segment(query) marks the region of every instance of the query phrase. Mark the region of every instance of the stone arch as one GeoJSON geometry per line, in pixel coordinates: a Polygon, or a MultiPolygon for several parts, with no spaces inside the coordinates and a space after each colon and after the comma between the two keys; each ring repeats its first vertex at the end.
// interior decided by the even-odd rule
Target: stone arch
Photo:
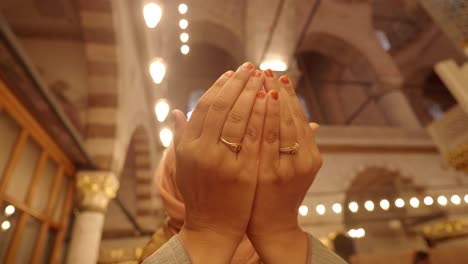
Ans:
{"type": "Polygon", "coordinates": [[[207,43],[224,50],[229,54],[235,59],[236,64],[240,64],[245,57],[245,46],[242,41],[236,34],[229,29],[223,25],[208,21],[202,20],[194,20],[190,25],[190,31],[192,32],[190,41],[191,45],[196,44],[203,43],[207,43]]]}
{"type": "Polygon", "coordinates": [[[173,54],[170,58],[169,64],[173,70],[167,77],[168,91],[168,98],[176,108],[187,111],[189,96],[194,91],[201,90],[206,91],[221,74],[228,70],[235,70],[239,65],[239,59],[225,48],[221,47],[209,42],[196,41],[190,44],[191,49],[189,54],[185,56],[178,51],[173,54]]]}
{"type": "Polygon", "coordinates": [[[118,101],[117,77],[118,74],[116,32],[115,33],[114,20],[113,1],[109,0],[90,1],[88,0],[79,0],[78,2],[86,60],[88,71],[88,104],[86,117],[85,134],[85,144],[88,152],[95,162],[99,169],[108,170],[112,170],[115,155],[114,154],[117,141],[116,129],[117,125],[118,101]]]}
{"type": "Polygon", "coordinates": [[[324,32],[314,32],[307,35],[303,41],[303,45],[299,48],[298,52],[315,52],[330,58],[334,60],[344,68],[348,68],[357,79],[361,81],[373,82],[378,80],[377,72],[367,57],[365,53],[360,50],[352,44],[348,42],[343,38],[339,36],[324,32]]]}

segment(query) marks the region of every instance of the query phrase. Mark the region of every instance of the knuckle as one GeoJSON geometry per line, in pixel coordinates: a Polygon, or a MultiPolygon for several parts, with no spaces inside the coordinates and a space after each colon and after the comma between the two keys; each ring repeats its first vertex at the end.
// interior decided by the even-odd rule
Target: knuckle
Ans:
{"type": "Polygon", "coordinates": [[[216,98],[212,106],[214,111],[224,111],[228,109],[228,103],[221,98],[216,98]]]}
{"type": "Polygon", "coordinates": [[[209,100],[205,98],[201,98],[203,99],[200,99],[196,106],[194,111],[199,112],[207,112],[209,110],[210,106],[209,100]]]}
{"type": "Polygon", "coordinates": [[[293,126],[294,124],[294,120],[291,115],[287,115],[283,117],[282,120],[284,125],[290,127],[288,126],[293,126]]]}
{"type": "Polygon", "coordinates": [[[253,141],[256,141],[258,138],[258,129],[254,127],[250,126],[246,129],[245,137],[253,141]]]}
{"type": "Polygon", "coordinates": [[[242,112],[237,109],[232,109],[229,114],[228,117],[228,121],[231,122],[235,124],[243,122],[245,119],[245,117],[242,112]]]}
{"type": "Polygon", "coordinates": [[[267,143],[271,143],[269,144],[276,143],[279,139],[279,135],[278,131],[267,131],[265,134],[264,141],[267,143]]]}

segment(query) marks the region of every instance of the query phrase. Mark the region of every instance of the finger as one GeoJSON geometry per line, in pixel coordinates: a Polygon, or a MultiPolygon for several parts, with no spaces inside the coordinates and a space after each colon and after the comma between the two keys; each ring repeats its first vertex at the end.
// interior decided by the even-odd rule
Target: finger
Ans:
{"type": "Polygon", "coordinates": [[[245,133],[253,107],[255,103],[257,94],[262,87],[263,79],[262,72],[258,70],[253,72],[244,89],[229,113],[224,125],[222,132],[221,137],[229,142],[241,143],[245,133]]]}
{"type": "Polygon", "coordinates": [[[293,116],[299,118],[298,120],[302,122],[302,126],[308,124],[308,120],[304,111],[297,96],[296,95],[294,87],[293,87],[291,82],[287,76],[280,76],[279,80],[283,89],[285,89],[286,92],[288,96],[288,101],[290,101],[291,110],[293,116]]]}
{"type": "MultiPolygon", "coordinates": [[[[292,115],[290,109],[288,98],[285,90],[281,88],[279,92],[282,99],[280,102],[280,142],[279,147],[281,148],[288,147],[292,147],[297,141],[296,124],[292,115]]],[[[292,161],[293,154],[283,153],[280,152],[280,166],[289,166],[292,161]]]]}
{"type": "Polygon", "coordinates": [[[240,66],[230,79],[225,84],[221,89],[215,98],[206,116],[201,137],[205,139],[208,142],[218,142],[226,119],[229,112],[234,105],[249,79],[254,69],[254,64],[247,62],[240,66]]]}
{"type": "Polygon", "coordinates": [[[263,134],[261,146],[261,157],[260,161],[261,163],[260,167],[269,166],[279,166],[279,145],[280,123],[280,113],[279,96],[278,91],[272,90],[268,93],[266,111],[263,134]]]}
{"type": "Polygon", "coordinates": [[[201,134],[203,127],[204,122],[208,111],[214,99],[225,84],[232,76],[235,73],[232,71],[228,71],[221,76],[205,93],[199,100],[191,115],[185,134],[184,139],[189,140],[193,140],[199,138],[201,134]]]}
{"type": "Polygon", "coordinates": [[[268,92],[272,90],[279,90],[281,86],[279,82],[276,78],[276,76],[274,73],[271,69],[267,69],[264,73],[265,78],[264,83],[265,91],[268,92]]]}
{"type": "Polygon", "coordinates": [[[185,117],[184,113],[177,109],[175,109],[172,113],[174,117],[175,121],[175,125],[174,142],[175,147],[177,147],[179,144],[182,138],[184,132],[187,126],[187,121],[185,117]]]}
{"type": "Polygon", "coordinates": [[[240,158],[248,161],[253,159],[257,159],[259,152],[260,145],[262,137],[265,118],[265,114],[267,102],[266,95],[264,91],[257,91],[256,98],[250,116],[247,127],[242,144],[242,149],[239,154],[240,158]]]}

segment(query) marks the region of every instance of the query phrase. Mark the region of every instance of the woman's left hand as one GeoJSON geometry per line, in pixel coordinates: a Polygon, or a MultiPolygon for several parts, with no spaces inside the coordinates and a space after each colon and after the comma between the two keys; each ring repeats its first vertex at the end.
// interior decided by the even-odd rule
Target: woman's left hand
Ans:
{"type": "Polygon", "coordinates": [[[272,93],[276,90],[279,94],[279,100],[273,100],[268,97],[266,114],[258,168],[258,180],[252,214],[247,233],[254,246],[262,259],[267,263],[305,263],[307,248],[307,236],[299,227],[297,218],[299,208],[322,163],[321,157],[314,138],[315,125],[310,126],[288,77],[284,76],[277,80],[270,70],[265,73],[265,88],[272,93]],[[286,148],[281,152],[279,148],[286,148]],[[287,153],[289,149],[292,153],[287,153]],[[295,149],[298,145],[299,149],[295,149]]]}

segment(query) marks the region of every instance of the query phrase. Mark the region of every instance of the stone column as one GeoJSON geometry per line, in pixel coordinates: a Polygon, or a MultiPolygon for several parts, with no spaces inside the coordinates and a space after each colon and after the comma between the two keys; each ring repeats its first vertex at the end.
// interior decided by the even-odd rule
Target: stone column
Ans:
{"type": "Polygon", "coordinates": [[[377,99],[376,102],[380,109],[381,109],[390,125],[405,128],[412,128],[416,129],[421,128],[421,126],[417,118],[406,97],[400,89],[394,89],[377,99]]]}
{"type": "Polygon", "coordinates": [[[93,264],[97,263],[98,254],[102,231],[104,222],[105,212],[111,199],[115,197],[119,184],[118,180],[113,172],[105,171],[82,171],[77,174],[77,198],[80,211],[75,220],[72,233],[72,237],[67,258],[67,263],[70,264],[78,263],[83,264],[93,264]]]}

